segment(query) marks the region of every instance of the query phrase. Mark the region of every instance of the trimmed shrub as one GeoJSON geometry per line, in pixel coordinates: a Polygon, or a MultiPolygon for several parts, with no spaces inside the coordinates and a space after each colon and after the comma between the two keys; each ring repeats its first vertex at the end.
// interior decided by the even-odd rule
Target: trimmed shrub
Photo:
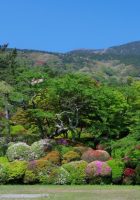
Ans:
{"type": "Polygon", "coordinates": [[[56,165],[60,165],[61,160],[60,153],[57,151],[51,151],[51,152],[47,154],[48,155],[42,158],[41,159],[41,160],[45,160],[50,162],[56,165]]]}
{"type": "Polygon", "coordinates": [[[89,150],[85,152],[84,152],[81,158],[89,163],[93,161],[97,161],[95,160],[101,161],[105,161],[109,160],[110,156],[108,153],[108,152],[101,150],[89,150]]]}
{"type": "Polygon", "coordinates": [[[55,173],[55,169],[57,169],[57,167],[51,163],[47,162],[45,166],[46,167],[38,168],[37,169],[37,176],[40,183],[45,184],[52,184],[54,181],[55,173]]]}
{"type": "Polygon", "coordinates": [[[35,173],[36,172],[34,172],[30,170],[26,170],[24,177],[24,178],[23,182],[27,184],[32,184],[36,183],[38,179],[35,173]]]}
{"type": "Polygon", "coordinates": [[[123,162],[119,160],[110,160],[108,161],[107,162],[107,163],[112,170],[112,182],[116,184],[121,183],[123,174],[124,168],[125,167],[124,162],[123,162]]]}
{"type": "Polygon", "coordinates": [[[73,151],[71,151],[67,152],[67,153],[63,155],[63,159],[62,163],[64,164],[69,162],[74,161],[80,160],[80,155],[77,153],[73,151]]]}
{"type": "Polygon", "coordinates": [[[63,185],[68,184],[70,180],[70,176],[67,170],[62,167],[60,167],[54,170],[54,175],[55,173],[54,179],[52,183],[56,185],[63,185]]]}
{"type": "Polygon", "coordinates": [[[26,170],[27,168],[27,162],[25,161],[15,161],[11,163],[9,163],[8,170],[8,182],[13,183],[21,183],[23,182],[23,178],[26,170]]]}
{"type": "Polygon", "coordinates": [[[6,154],[7,157],[9,161],[20,160],[27,160],[25,161],[32,160],[34,157],[34,155],[32,151],[31,150],[30,145],[29,147],[26,143],[20,142],[19,143],[11,144],[8,148],[6,154]]]}
{"type": "Polygon", "coordinates": [[[86,172],[87,180],[89,183],[98,184],[109,183],[110,181],[111,173],[111,169],[107,163],[106,162],[98,161],[94,161],[92,162],[87,165],[86,172]]]}
{"type": "Polygon", "coordinates": [[[83,153],[89,150],[92,150],[92,148],[83,146],[76,146],[78,147],[73,147],[73,151],[74,151],[81,155],[81,157],[83,153]]]}
{"type": "Polygon", "coordinates": [[[49,152],[51,151],[54,144],[55,143],[54,140],[44,139],[41,140],[36,142],[35,142],[31,145],[31,149],[34,153],[35,160],[36,159],[38,159],[46,155],[48,151],[49,152]]]}
{"type": "Polygon", "coordinates": [[[62,166],[69,174],[69,183],[72,184],[82,184],[86,183],[86,175],[85,170],[87,166],[87,162],[82,160],[80,161],[75,161],[65,164],[62,165],[62,166]]]}

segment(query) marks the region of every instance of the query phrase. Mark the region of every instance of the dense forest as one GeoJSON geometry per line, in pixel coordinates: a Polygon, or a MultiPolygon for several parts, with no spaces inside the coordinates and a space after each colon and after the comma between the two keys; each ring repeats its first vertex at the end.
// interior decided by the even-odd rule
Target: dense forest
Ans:
{"type": "MultiPolygon", "coordinates": [[[[71,184],[98,183],[107,183],[140,184],[140,79],[127,75],[124,81],[121,79],[98,78],[98,73],[94,74],[83,70],[73,70],[71,64],[67,65],[68,70],[64,70],[56,67],[56,63],[50,62],[55,65],[54,69],[46,62],[36,65],[22,58],[21,53],[15,49],[8,49],[6,44],[0,47],[0,157],[1,173],[0,182],[4,183],[21,183],[36,183],[71,184]],[[62,180],[58,179],[54,181],[55,176],[62,173],[65,178],[62,180]],[[101,163],[102,168],[102,172],[95,173],[101,163]],[[37,171],[41,171],[43,175],[39,175],[37,171]],[[76,175],[75,167],[79,170],[76,175]],[[45,171],[46,168],[51,171],[45,171]],[[83,172],[86,168],[86,174],[83,172]],[[12,171],[14,167],[15,171],[12,171]]],[[[111,68],[103,68],[108,76],[112,78],[112,74],[111,68]]],[[[64,59],[68,59],[72,52],[64,59]]],[[[94,58],[99,55],[95,54],[94,58]]]]}

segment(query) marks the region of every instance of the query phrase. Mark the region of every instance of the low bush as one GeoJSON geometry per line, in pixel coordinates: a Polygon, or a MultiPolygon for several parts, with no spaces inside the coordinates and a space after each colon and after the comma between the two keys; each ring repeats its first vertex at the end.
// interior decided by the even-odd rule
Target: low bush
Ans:
{"type": "Polygon", "coordinates": [[[69,174],[69,183],[72,184],[85,184],[86,182],[86,175],[85,170],[87,166],[87,162],[82,160],[80,161],[75,161],[65,164],[62,165],[62,166],[69,174]]]}
{"type": "Polygon", "coordinates": [[[8,182],[13,183],[23,183],[23,180],[25,172],[27,168],[27,162],[25,161],[15,161],[11,163],[9,163],[8,170],[8,182]]]}
{"type": "Polygon", "coordinates": [[[47,154],[48,155],[39,159],[44,160],[45,160],[50,162],[56,165],[60,165],[61,161],[60,153],[57,151],[51,151],[51,152],[47,154]]]}
{"type": "Polygon", "coordinates": [[[69,162],[74,161],[80,160],[80,156],[77,152],[71,151],[67,152],[67,153],[63,155],[63,159],[62,163],[64,164],[69,162]]]}
{"type": "Polygon", "coordinates": [[[101,150],[89,150],[85,152],[84,152],[81,158],[89,163],[93,161],[97,161],[95,160],[101,161],[105,161],[109,160],[110,156],[108,153],[108,152],[101,150]]]}
{"type": "Polygon", "coordinates": [[[101,184],[106,183],[110,183],[111,179],[110,181],[111,173],[111,169],[107,163],[106,162],[98,161],[94,161],[90,163],[87,166],[86,171],[87,181],[90,183],[96,184],[103,183],[101,184]]]}
{"type": "Polygon", "coordinates": [[[23,180],[24,183],[27,184],[33,184],[38,182],[38,179],[36,173],[31,170],[26,170],[25,173],[23,180]]]}

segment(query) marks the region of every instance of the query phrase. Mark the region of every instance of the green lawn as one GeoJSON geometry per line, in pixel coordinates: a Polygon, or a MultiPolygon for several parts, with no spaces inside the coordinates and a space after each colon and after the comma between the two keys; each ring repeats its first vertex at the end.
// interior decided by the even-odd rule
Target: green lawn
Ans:
{"type": "MultiPolygon", "coordinates": [[[[33,185],[1,185],[0,188],[0,194],[22,194],[45,193],[49,193],[49,197],[45,199],[48,200],[97,200],[139,200],[140,198],[140,186],[97,186],[93,185],[79,186],[73,186],[75,185],[69,186],[63,186],[33,185]]],[[[43,200],[43,198],[39,198],[35,200],[43,200]]]]}

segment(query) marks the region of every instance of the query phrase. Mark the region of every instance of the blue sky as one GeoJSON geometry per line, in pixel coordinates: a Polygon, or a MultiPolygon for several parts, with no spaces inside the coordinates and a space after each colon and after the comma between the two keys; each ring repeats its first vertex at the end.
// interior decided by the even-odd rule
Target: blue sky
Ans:
{"type": "Polygon", "coordinates": [[[44,50],[50,51],[63,52],[69,51],[73,49],[86,48],[95,49],[102,48],[125,43],[132,41],[140,40],[140,0],[0,0],[0,44],[8,42],[10,47],[44,50]]]}

